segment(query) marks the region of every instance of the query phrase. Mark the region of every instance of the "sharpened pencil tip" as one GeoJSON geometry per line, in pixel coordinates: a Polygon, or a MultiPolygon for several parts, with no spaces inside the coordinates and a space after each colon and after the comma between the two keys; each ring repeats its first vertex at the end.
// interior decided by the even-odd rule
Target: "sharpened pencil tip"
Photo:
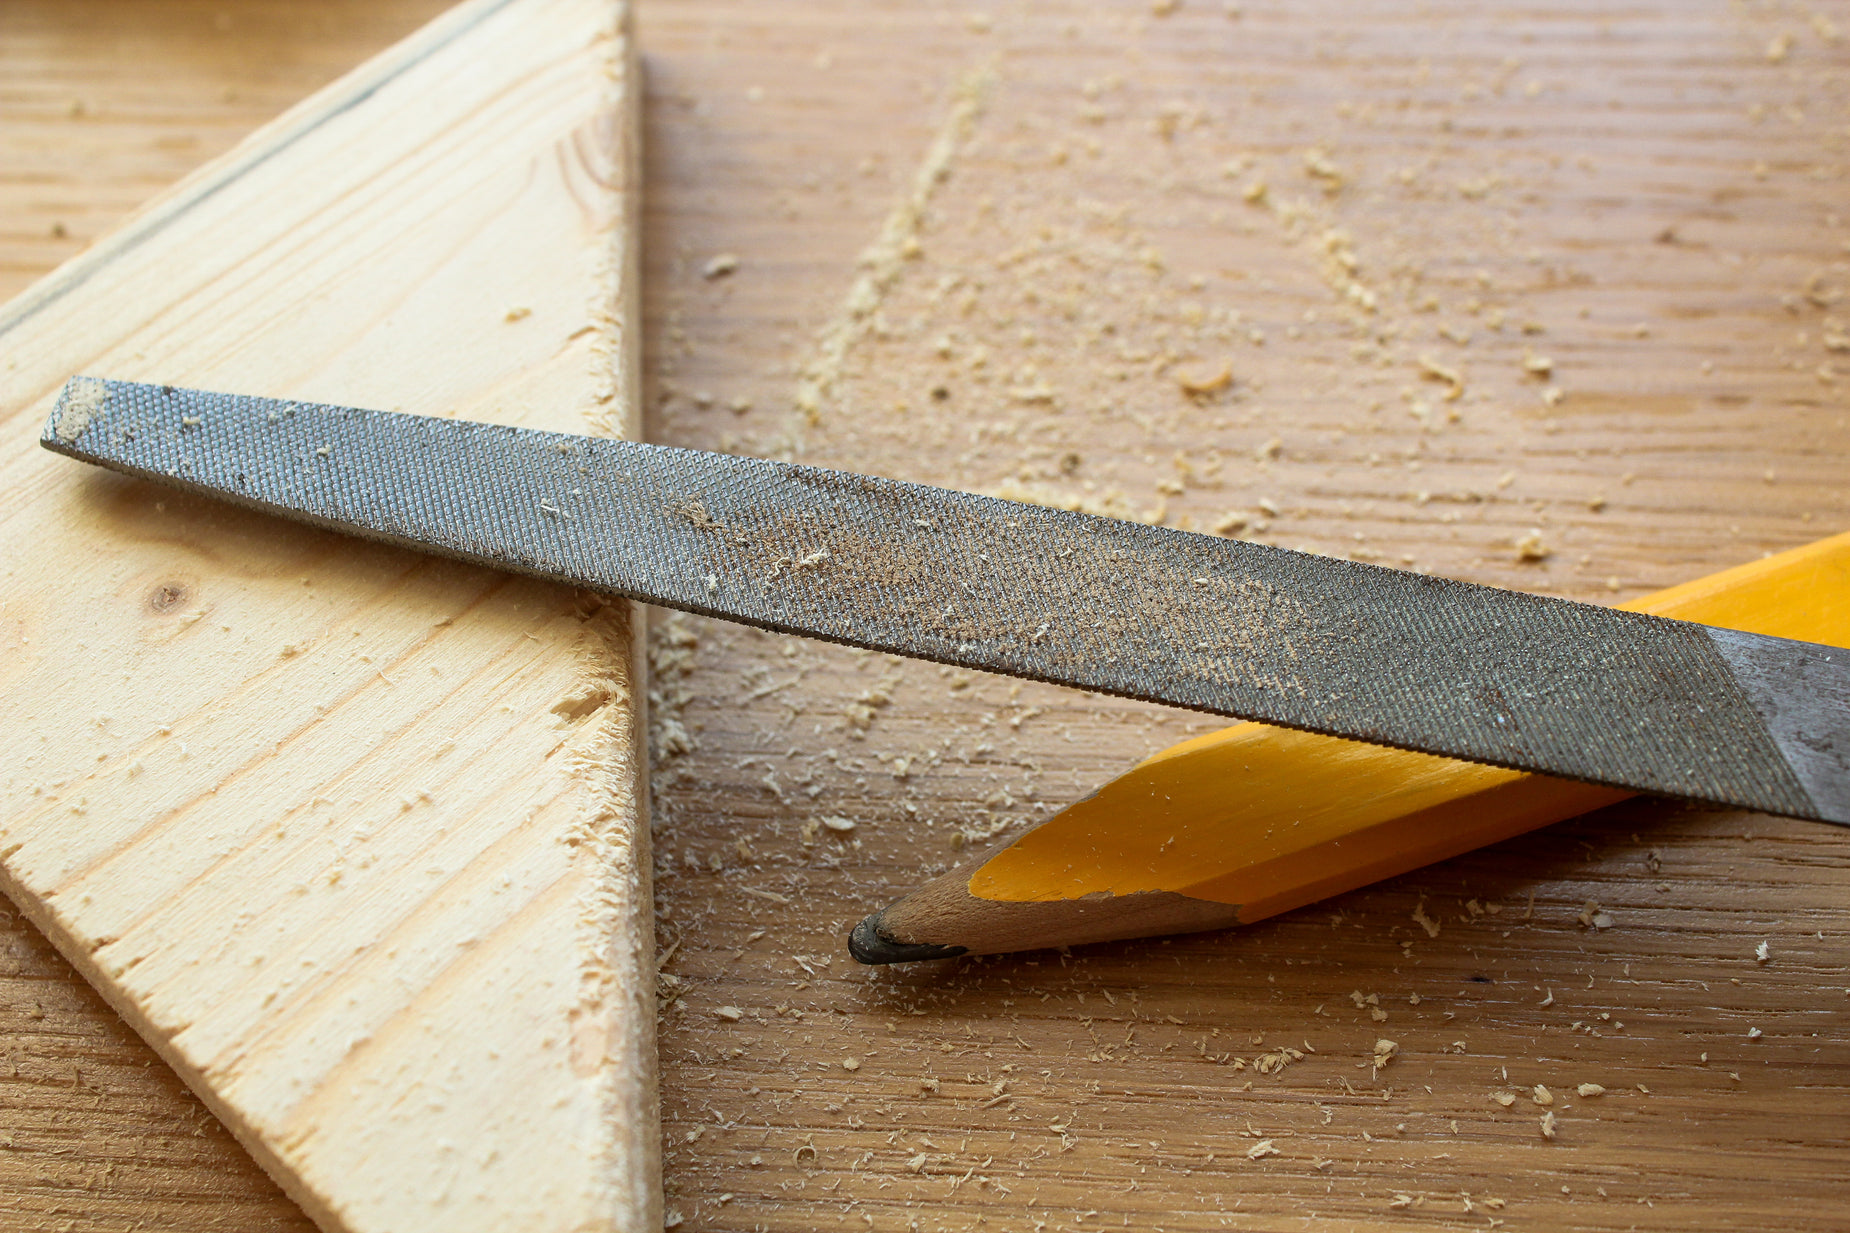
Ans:
{"type": "Polygon", "coordinates": [[[909,943],[893,938],[884,928],[884,912],[878,912],[861,921],[850,934],[848,944],[851,955],[862,964],[879,965],[949,958],[964,954],[967,948],[960,946],[946,946],[928,943],[909,943]]]}

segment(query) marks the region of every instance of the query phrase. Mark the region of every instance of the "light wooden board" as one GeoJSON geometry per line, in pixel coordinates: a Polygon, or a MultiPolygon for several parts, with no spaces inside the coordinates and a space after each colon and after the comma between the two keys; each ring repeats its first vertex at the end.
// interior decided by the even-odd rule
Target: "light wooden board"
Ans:
{"type": "MultiPolygon", "coordinates": [[[[779,453],[972,487],[1036,483],[1210,524],[1234,509],[1269,521],[1268,538],[1587,598],[1634,596],[1845,527],[1845,381],[1820,382],[1827,308],[1807,298],[1813,273],[1842,277],[1841,91],[1846,57],[1799,6],[1262,3],[1098,6],[682,2],[639,12],[650,69],[646,319],[652,439],[779,453]],[[1003,300],[1051,277],[999,260],[1077,218],[1123,210],[1123,254],[1078,293],[1148,357],[1129,360],[1055,298],[1003,300]],[[1266,337],[1199,356],[1232,361],[1243,385],[1202,409],[1154,361],[1188,339],[1188,321],[1150,322],[1160,303],[1239,311],[1266,337]],[[1348,332],[1317,231],[1241,200],[1262,174],[1275,200],[1331,210],[1394,332],[1383,361],[1348,332]],[[925,206],[917,257],[860,264],[956,119],[956,82],[987,70],[990,90],[925,206]],[[1446,383],[1420,375],[1422,353],[1466,375],[1460,422],[1425,433],[1402,389],[1444,413],[1446,383]],[[833,353],[845,375],[813,424],[793,407],[802,369],[833,353]],[[1007,396],[1024,362],[1066,397],[1060,409],[1007,396]],[[1558,408],[1522,368],[1524,347],[1556,361],[1558,408]],[[1314,146],[1348,177],[1331,199],[1304,165],[1314,146]],[[1521,563],[1512,542],[1535,527],[1554,555],[1521,563]],[[1415,271],[1438,307],[1420,312],[1404,293],[1415,271]],[[878,318],[848,306],[857,282],[878,299],[878,318]],[[969,367],[976,341],[990,346],[988,384],[969,367]],[[1198,470],[1170,494],[1178,448],[1198,470]],[[702,266],[729,251],[739,267],[709,280],[702,266]],[[951,383],[934,344],[955,330],[951,383]],[[986,285],[932,291],[953,271],[986,285]]],[[[661,1021],[668,1206],[689,1230],[1220,1228],[1613,1229],[1836,1229],[1843,1223],[1849,874],[1839,833],[1761,818],[1637,803],[1238,933],[1076,950],[873,978],[844,962],[841,935],[863,912],[966,854],[950,838],[1067,801],[1197,725],[1183,716],[916,668],[679,618],[657,624],[659,909],[674,999],[661,1021]],[[1319,1050],[1264,1076],[1254,1059],[1308,1039],[1319,1050]],[[1559,1134],[1542,1139],[1535,1082],[1551,1086],[1559,1134]],[[852,817],[853,833],[804,835],[823,815],[852,817]],[[1385,1035],[1402,1051],[1377,1077],[1371,1047],[1385,1035]],[[1582,927],[1588,899],[1615,923],[1582,927]]],[[[133,1066],[90,1064],[113,1027],[51,976],[48,958],[4,986],[48,1015],[4,1024],[22,1075],[1,1081],[40,1129],[0,1200],[53,1230],[92,1202],[155,1202],[185,1186],[226,1195],[176,1227],[253,1227],[222,1155],[186,1170],[157,1143],[133,1157],[121,1136],[185,1123],[184,1107],[133,1066]]],[[[0,129],[0,141],[94,141],[87,167],[45,163],[48,191],[19,188],[17,253],[62,252],[50,221],[119,198],[166,138],[223,124],[251,95],[219,111],[208,96],[182,114],[133,111],[138,72],[81,70],[89,43],[73,33],[45,73],[96,99],[124,98],[118,143],[103,147],[100,115],[0,129]]],[[[253,0],[226,39],[262,40],[253,0]]],[[[1843,6],[1812,6],[1850,31],[1843,6]]]]}
{"type": "Polygon", "coordinates": [[[474,0],[330,85],[140,211],[125,227],[0,310],[4,569],[0,885],[206,1102],[317,1223],[329,1230],[645,1229],[659,1222],[646,828],[638,756],[639,670],[628,608],[239,514],[73,466],[34,448],[37,427],[61,381],[76,371],[583,431],[634,434],[638,401],[636,76],[624,5],[606,0],[474,0]]]}

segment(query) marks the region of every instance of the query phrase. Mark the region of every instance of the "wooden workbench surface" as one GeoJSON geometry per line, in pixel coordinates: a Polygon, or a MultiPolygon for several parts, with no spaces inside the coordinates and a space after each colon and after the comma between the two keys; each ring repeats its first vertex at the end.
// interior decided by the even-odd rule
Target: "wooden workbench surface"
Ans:
{"type": "MultiPolygon", "coordinates": [[[[1340,0],[964,6],[692,0],[639,6],[649,84],[646,258],[651,437],[1045,499],[1584,599],[1617,600],[1850,527],[1850,160],[1850,5],[1786,3],[1353,6],[1340,0]]],[[[862,913],[1211,720],[654,614],[655,796],[668,1210],[683,1230],[1175,1229],[1337,1227],[1842,1228],[1850,1104],[1850,836],[1821,825],[1639,801],[1240,932],[886,971],[854,966],[841,939],[862,913]]],[[[15,0],[0,10],[0,292],[11,295],[240,134],[443,7],[437,0],[176,3],[15,0]]],[[[298,1229],[307,1224],[180,1085],[19,917],[0,925],[0,1224],[10,1229],[298,1229]]]]}

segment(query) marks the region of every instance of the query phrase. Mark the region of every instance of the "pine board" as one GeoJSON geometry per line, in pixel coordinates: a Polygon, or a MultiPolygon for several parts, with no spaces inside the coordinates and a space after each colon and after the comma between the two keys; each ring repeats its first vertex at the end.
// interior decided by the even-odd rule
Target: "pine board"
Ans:
{"type": "Polygon", "coordinates": [[[126,225],[0,310],[4,415],[6,657],[0,667],[4,828],[0,881],[8,895],[199,1095],[324,1230],[648,1228],[659,1219],[648,891],[633,624],[628,608],[244,516],[51,459],[33,444],[56,387],[79,371],[600,433],[637,430],[635,70],[623,6],[602,0],[477,0],[451,11],[298,105],[140,210],[126,225]]]}
{"type": "MultiPolygon", "coordinates": [[[[1844,259],[1842,108],[1847,54],[1800,7],[1241,4],[1086,6],[749,5],[692,0],[639,12],[650,67],[645,321],[651,440],[771,453],[973,488],[1028,488],[1208,527],[1234,513],[1266,539],[1583,598],[1629,597],[1850,526],[1843,363],[1824,337],[1844,259]],[[1347,251],[1378,308],[1358,330],[1341,276],[1347,251]],[[1238,380],[1198,404],[1174,376],[1212,377],[1226,362],[1238,380]],[[909,258],[913,186],[937,167],[909,258]],[[1463,374],[1458,402],[1420,360],[1463,374]],[[1515,546],[1534,529],[1551,555],[1525,562],[1515,546]],[[1527,352],[1553,361],[1551,382],[1524,368],[1527,352]],[[1310,173],[1317,149],[1344,179],[1310,173]],[[1243,200],[1260,179],[1276,209],[1243,200]]],[[[1731,1229],[1842,1224],[1850,873],[1839,834],[1800,823],[1638,802],[1244,931],[872,976],[847,964],[840,940],[861,913],[968,854],[954,840],[1037,817],[1197,727],[1193,719],[672,618],[654,623],[658,909],[671,1003],[661,1019],[667,1205],[687,1229],[1296,1229],[1314,1217],[1345,1228],[1731,1229]],[[1318,1051],[1261,1075],[1256,1059],[1309,1040],[1318,1051]],[[1532,1084],[1550,1086],[1558,1137],[1543,1140],[1532,1084]],[[1377,1076],[1372,1045],[1385,1036],[1402,1049],[1377,1076]],[[1582,926],[1589,900],[1615,923],[1582,926]]],[[[45,1176],[83,1179],[122,1120],[94,1126],[45,1176]]],[[[22,1026],[11,1038],[47,1076],[70,1054],[22,1026]]],[[[201,1190],[230,1175],[217,1160],[198,1168],[201,1190]]],[[[74,1120],[98,1097],[86,1089],[60,1107],[74,1120]]],[[[108,1032],[72,1009],[60,1030],[108,1032]]]]}

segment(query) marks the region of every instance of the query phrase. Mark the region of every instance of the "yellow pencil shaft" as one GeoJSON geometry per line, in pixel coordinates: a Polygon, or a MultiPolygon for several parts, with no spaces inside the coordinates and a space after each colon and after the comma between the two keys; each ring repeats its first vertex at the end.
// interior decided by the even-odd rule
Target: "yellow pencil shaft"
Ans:
{"type": "MultiPolygon", "coordinates": [[[[1239,907],[1240,920],[1250,922],[1625,799],[1629,792],[1248,723],[1183,742],[1152,757],[1001,850],[971,876],[967,889],[981,899],[1035,903],[1161,890],[1239,907]]],[[[1624,606],[1635,610],[1751,632],[1839,646],[1850,645],[1850,532],[1650,595],[1624,606]]]]}

